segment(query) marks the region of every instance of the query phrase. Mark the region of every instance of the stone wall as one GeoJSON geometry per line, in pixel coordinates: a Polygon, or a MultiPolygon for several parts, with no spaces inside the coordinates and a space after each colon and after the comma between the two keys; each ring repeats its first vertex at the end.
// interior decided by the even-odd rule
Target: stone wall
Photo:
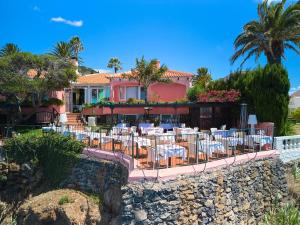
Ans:
{"type": "Polygon", "coordinates": [[[182,176],[170,181],[155,183],[151,182],[139,183],[133,183],[122,187],[122,211],[119,220],[119,224],[223,224],[258,224],[261,220],[265,211],[270,209],[270,206],[274,201],[277,195],[281,200],[287,197],[287,186],[283,164],[279,159],[265,159],[258,161],[253,161],[242,165],[226,168],[212,172],[203,173],[192,176],[182,176]]]}

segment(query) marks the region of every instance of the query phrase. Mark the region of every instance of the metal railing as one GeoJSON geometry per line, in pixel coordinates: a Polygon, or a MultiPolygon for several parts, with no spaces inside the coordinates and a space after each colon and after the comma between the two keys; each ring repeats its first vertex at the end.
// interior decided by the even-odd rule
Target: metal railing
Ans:
{"type": "Polygon", "coordinates": [[[208,131],[199,132],[195,129],[187,128],[175,128],[174,131],[165,131],[153,128],[154,133],[151,133],[151,129],[145,134],[141,134],[140,130],[133,128],[123,128],[103,129],[98,127],[66,126],[52,128],[43,131],[47,132],[53,130],[67,136],[71,136],[84,143],[90,148],[99,149],[103,151],[116,152],[129,156],[137,160],[139,167],[145,169],[167,168],[177,166],[198,164],[201,163],[253,152],[264,151],[273,149],[273,130],[267,129],[254,129],[256,130],[245,129],[241,130],[237,129],[208,131]]]}
{"type": "MultiPolygon", "coordinates": [[[[135,127],[127,128],[122,128],[104,129],[101,127],[92,127],[74,126],[70,125],[57,127],[53,126],[46,127],[21,125],[15,126],[0,125],[0,139],[5,137],[7,138],[33,130],[41,130],[44,132],[56,132],[66,136],[70,136],[84,143],[87,147],[120,154],[129,156],[136,160],[139,168],[146,169],[151,169],[166,168],[187,165],[193,165],[235,156],[243,154],[268,150],[273,149],[273,129],[257,129],[253,130],[247,129],[240,130],[240,129],[221,130],[203,131],[199,132],[198,129],[186,128],[175,128],[171,131],[165,131],[161,128],[151,128],[146,132],[142,132],[135,127]]],[[[289,148],[289,146],[300,148],[300,136],[286,140],[280,142],[281,138],[276,138],[275,146],[279,148],[281,142],[285,147],[281,149],[289,148]]]]}

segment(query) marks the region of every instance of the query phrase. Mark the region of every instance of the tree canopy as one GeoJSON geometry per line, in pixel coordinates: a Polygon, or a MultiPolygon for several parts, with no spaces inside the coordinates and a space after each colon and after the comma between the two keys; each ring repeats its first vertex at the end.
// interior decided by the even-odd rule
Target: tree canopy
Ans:
{"type": "Polygon", "coordinates": [[[158,66],[158,60],[154,59],[150,60],[149,62],[142,57],[141,59],[136,58],[136,64],[135,68],[131,70],[131,73],[127,73],[123,74],[123,77],[132,80],[136,80],[140,85],[144,87],[146,93],[146,97],[145,101],[147,102],[147,90],[149,86],[153,83],[158,82],[170,82],[170,80],[164,77],[165,72],[169,69],[164,65],[158,66]]]}
{"type": "Polygon", "coordinates": [[[61,90],[64,88],[69,86],[71,81],[75,81],[77,77],[76,75],[74,66],[67,62],[48,55],[36,55],[29,53],[16,53],[10,56],[0,57],[0,95],[5,96],[7,102],[10,102],[18,108],[19,117],[22,117],[21,106],[24,102],[29,102],[31,106],[35,109],[39,108],[42,104],[45,97],[53,91],[61,90]]]}
{"type": "Polygon", "coordinates": [[[20,50],[18,46],[16,44],[12,43],[7,43],[0,51],[0,57],[8,56],[16,53],[20,52],[20,50]]]}
{"type": "Polygon", "coordinates": [[[261,54],[265,55],[269,64],[281,64],[283,58],[285,58],[285,49],[290,49],[294,51],[298,54],[300,54],[299,48],[300,46],[300,1],[285,8],[286,0],[281,0],[283,1],[269,3],[268,0],[264,0],[261,4],[259,4],[257,10],[259,19],[251,21],[244,25],[243,31],[236,39],[234,43],[235,52],[231,59],[232,64],[240,57],[245,56],[241,64],[241,65],[252,56],[254,56],[257,61],[261,54]]]}
{"type": "Polygon", "coordinates": [[[120,70],[122,69],[120,60],[118,58],[114,57],[110,59],[107,66],[108,68],[112,68],[114,69],[114,73],[116,73],[120,70]]]}

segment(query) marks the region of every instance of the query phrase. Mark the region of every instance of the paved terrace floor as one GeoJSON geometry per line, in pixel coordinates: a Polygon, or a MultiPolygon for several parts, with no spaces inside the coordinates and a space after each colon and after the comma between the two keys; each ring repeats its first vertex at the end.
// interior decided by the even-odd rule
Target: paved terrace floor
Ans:
{"type": "Polygon", "coordinates": [[[100,150],[96,148],[87,148],[84,150],[84,154],[100,159],[119,162],[125,166],[129,170],[129,175],[128,182],[140,181],[147,180],[155,180],[157,179],[162,180],[166,180],[173,179],[180,175],[191,175],[199,173],[203,171],[207,171],[225,167],[234,164],[239,164],[254,160],[273,157],[278,157],[279,154],[277,150],[273,150],[263,151],[255,153],[249,153],[241,155],[237,155],[236,157],[231,157],[217,160],[210,162],[200,164],[192,165],[181,166],[163,169],[147,170],[137,168],[139,167],[138,161],[134,159],[127,155],[123,154],[119,152],[111,152],[100,150]]]}

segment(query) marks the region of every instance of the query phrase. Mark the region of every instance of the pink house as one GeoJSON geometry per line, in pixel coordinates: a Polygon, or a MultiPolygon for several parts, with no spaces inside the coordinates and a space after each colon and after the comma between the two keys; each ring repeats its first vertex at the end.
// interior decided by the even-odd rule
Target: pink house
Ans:
{"type": "MultiPolygon", "coordinates": [[[[85,116],[89,116],[92,115],[101,118],[109,117],[112,113],[111,108],[102,106],[86,107],[84,106],[91,105],[106,101],[117,103],[123,103],[134,100],[146,100],[146,93],[144,89],[137,81],[125,79],[122,75],[122,73],[116,74],[111,74],[97,73],[78,77],[77,81],[72,83],[70,88],[65,88],[64,90],[51,93],[49,93],[49,97],[57,98],[63,100],[64,104],[65,105],[42,108],[38,111],[49,111],[53,108],[59,113],[81,113],[85,116]]],[[[167,103],[183,101],[187,99],[187,91],[192,85],[193,73],[182,72],[173,70],[169,70],[163,75],[171,81],[167,83],[155,83],[151,84],[147,91],[147,100],[151,103],[167,103]]],[[[158,115],[166,118],[181,114],[187,115],[189,112],[189,108],[180,106],[176,107],[177,108],[158,105],[151,108],[149,114],[158,115]]],[[[138,119],[140,115],[145,115],[145,110],[143,106],[136,107],[132,105],[129,107],[115,107],[113,114],[120,116],[127,116],[138,119]]],[[[36,75],[34,71],[29,71],[28,76],[33,77],[36,75]]],[[[25,114],[31,112],[30,108],[24,109],[25,114]]],[[[159,60],[157,66],[159,66],[159,60]]]]}
{"type": "MultiPolygon", "coordinates": [[[[79,78],[77,82],[73,84],[71,90],[73,98],[66,102],[73,104],[73,106],[66,106],[66,109],[70,109],[69,112],[75,112],[82,111],[74,107],[76,98],[74,97],[74,93],[77,93],[77,99],[82,99],[82,104],[96,103],[105,100],[116,103],[123,103],[134,100],[145,100],[146,96],[146,93],[143,87],[136,81],[127,79],[121,74],[97,74],[87,75],[79,78]],[[83,91],[78,92],[78,88],[83,91]]],[[[193,74],[185,72],[181,72],[172,70],[169,70],[163,75],[171,81],[167,83],[157,83],[151,84],[147,91],[147,98],[149,102],[167,103],[184,101],[187,100],[187,91],[192,85],[192,80],[193,74]]],[[[148,114],[158,115],[161,117],[172,117],[172,115],[185,114],[189,113],[188,107],[166,107],[154,106],[148,114]]],[[[138,119],[139,115],[144,115],[145,111],[144,107],[135,107],[131,105],[130,107],[116,107],[113,113],[122,116],[127,116],[138,119]]],[[[97,106],[96,107],[88,108],[82,110],[83,115],[103,116],[111,115],[112,113],[111,109],[107,107],[97,106]]]]}

